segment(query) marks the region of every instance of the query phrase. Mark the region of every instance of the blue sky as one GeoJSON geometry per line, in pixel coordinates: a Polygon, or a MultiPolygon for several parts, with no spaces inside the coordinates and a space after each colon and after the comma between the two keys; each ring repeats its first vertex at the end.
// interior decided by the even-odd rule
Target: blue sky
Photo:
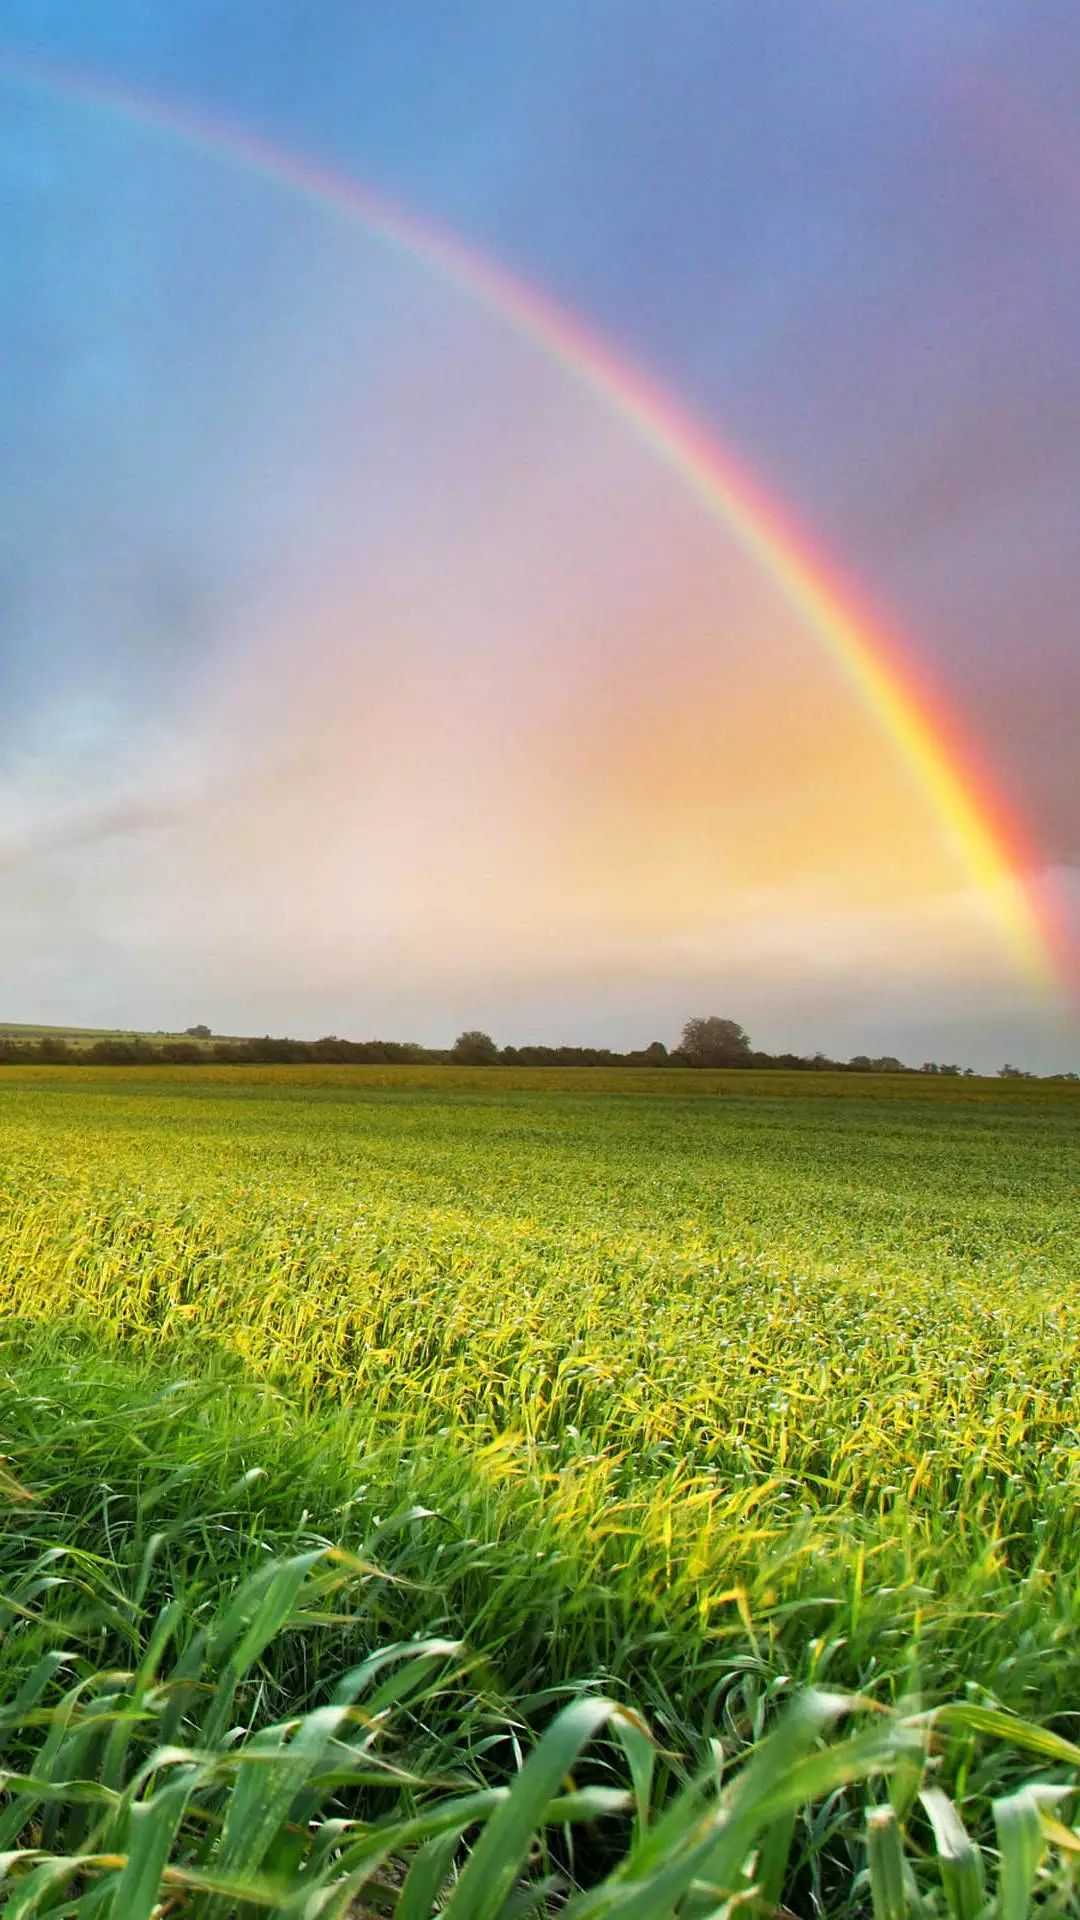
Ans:
{"type": "MultiPolygon", "coordinates": [[[[1080,142],[1072,126],[1080,31],[1074,6],[998,0],[890,8],[609,0],[548,4],[159,4],[81,6],[9,0],[0,44],[195,105],[379,186],[540,284],[660,376],[718,430],[902,629],[957,706],[1056,875],[1080,865],[1072,735],[1077,685],[1080,142]]],[[[6,375],[0,410],[0,778],[13,844],[63,838],[47,822],[80,807],[118,818],[154,762],[190,784],[207,752],[190,717],[285,605],[300,606],[330,574],[377,580],[382,556],[408,543],[416,574],[490,504],[500,446],[532,468],[526,535],[506,519],[491,579],[468,578],[489,623],[528,569],[514,557],[551,518],[549,577],[572,577],[591,633],[639,587],[621,578],[610,528],[593,578],[584,552],[565,562],[568,497],[604,497],[612,455],[601,430],[569,413],[545,441],[515,398],[533,376],[456,301],[271,192],[63,102],[0,87],[0,342],[6,375]],[[445,397],[467,378],[469,406],[445,397]]],[[[43,985],[34,950],[61,927],[72,874],[55,852],[19,874],[12,914],[23,956],[1,980],[9,1017],[79,1016],[178,1018],[197,966],[148,981],[147,964],[81,906],[73,958],[43,985]]],[[[548,1027],[670,1019],[663,984],[600,993],[582,980],[455,988],[447,1014],[530,1019],[548,1027]]],[[[331,1019],[340,987],[293,971],[267,987],[265,1024],[349,1027],[369,1011],[441,1028],[437,983],[418,984],[406,1009],[372,979],[331,1019]]],[[[823,985],[803,999],[783,973],[757,1017],[797,1044],[848,1034],[823,985]]],[[[1050,1058],[1060,1028],[994,985],[971,1023],[976,1047],[1010,1034],[1050,1058]]],[[[627,526],[667,511],[645,474],[613,487],[627,526]]],[[[918,1047],[968,1031],[955,1010],[922,1032],[919,984],[904,1015],[918,1047]]],[[[241,994],[223,970],[210,1018],[239,1020],[241,994]]],[[[856,1018],[883,1035],[891,1016],[867,984],[856,1018]]],[[[454,646],[479,624],[460,613],[454,646]]],[[[302,675],[302,635],[287,673],[302,675]]]]}

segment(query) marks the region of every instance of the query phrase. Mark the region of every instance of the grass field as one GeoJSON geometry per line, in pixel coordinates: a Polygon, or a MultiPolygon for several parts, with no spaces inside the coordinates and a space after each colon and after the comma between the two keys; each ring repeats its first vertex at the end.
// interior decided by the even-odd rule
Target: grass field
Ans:
{"type": "Polygon", "coordinates": [[[1073,1911],[1067,1842],[1038,1863],[1054,1820],[1043,1787],[1072,1777],[1080,1685],[1080,1434],[1075,1297],[1080,1100],[1071,1086],[902,1077],[418,1068],[32,1069],[0,1070],[0,1291],[6,1322],[0,1437],[11,1485],[0,1584],[9,1767],[31,1782],[0,1809],[0,1847],[31,1850],[4,1868],[29,1904],[3,1912],[341,1912],[363,1897],[414,1920],[462,1863],[458,1832],[489,1819],[453,1895],[457,1914],[516,1912],[528,1874],[613,1875],[587,1906],[705,1917],[729,1900],[772,1912],[784,1877],[800,1912],[865,1906],[867,1792],[874,1911],[947,1910],[973,1920],[976,1872],[941,1807],[944,1786],[1021,1876],[994,1896],[1004,1920],[1027,1909],[1036,1871],[1044,1900],[1073,1911]],[[366,1654],[420,1636],[463,1647],[411,1656],[348,1759],[315,1710],[366,1654]],[[320,1738],[318,1767],[287,1771],[261,1847],[239,1842],[247,1772],[221,1745],[234,1726],[278,1755],[320,1738]],[[602,1695],[645,1713],[662,1755],[646,1766],[637,1722],[611,1720],[573,1800],[549,1808],[578,1752],[557,1707],[602,1695]],[[749,1759],[758,1824],[720,1869],[717,1838],[734,1817],[718,1790],[710,1739],[749,1759]],[[809,1706],[758,1747],[784,1699],[806,1685],[861,1695],[856,1734],[820,1745],[831,1708],[809,1706]],[[562,1758],[511,1844],[519,1757],[545,1726],[562,1758]],[[346,1892],[345,1842],[298,1844],[298,1804],[317,1776],[320,1834],[347,1808],[354,1882],[346,1892]],[[370,1885],[378,1820],[399,1836],[382,1851],[416,1866],[412,1895],[370,1885]],[[193,1751],[170,1829],[167,1769],[148,1767],[156,1736],[193,1751]],[[438,1836],[431,1822],[466,1787],[497,1797],[438,1836]],[[150,1904],[133,1905],[132,1800],[145,1844],[150,1904]],[[400,1779],[380,1775],[368,1739],[385,1718],[400,1779]],[[636,1789],[636,1823],[602,1799],[613,1783],[636,1789]],[[547,1819],[563,1837],[527,1862],[529,1834],[547,1819]],[[1026,1782],[1015,1813],[990,1819],[990,1800],[1026,1782]],[[894,1826],[885,1789],[851,1784],[890,1770],[894,1826]],[[264,1583],[227,1625],[251,1577],[264,1583]]]}
{"type": "MultiPolygon", "coordinates": [[[[102,1041],[135,1041],[157,1046],[164,1043],[181,1041],[201,1047],[209,1046],[213,1042],[194,1036],[177,1032],[107,1029],[0,1022],[0,1040],[11,1040],[21,1044],[35,1043],[44,1040],[61,1042],[79,1053],[102,1041]]],[[[225,1036],[213,1036],[217,1040],[225,1036]]]]}

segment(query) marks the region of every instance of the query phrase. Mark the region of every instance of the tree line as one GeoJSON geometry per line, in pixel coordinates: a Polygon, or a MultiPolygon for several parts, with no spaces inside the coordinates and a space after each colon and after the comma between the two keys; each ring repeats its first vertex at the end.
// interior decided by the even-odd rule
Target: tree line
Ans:
{"type": "MultiPolygon", "coordinates": [[[[755,1049],[739,1022],[718,1016],[695,1016],[685,1023],[678,1045],[670,1050],[661,1040],[627,1052],[598,1047],[545,1045],[501,1046],[482,1029],[466,1030],[449,1049],[430,1048],[414,1042],[383,1040],[349,1041],[330,1034],[312,1042],[285,1037],[216,1038],[206,1024],[190,1027],[181,1038],[117,1034],[80,1046],[55,1034],[32,1039],[0,1033],[0,1065],[288,1065],[313,1064],[648,1068],[734,1068],[793,1072],[918,1073],[974,1078],[974,1068],[929,1061],[913,1068],[894,1056],[857,1055],[842,1061],[824,1054],[768,1053],[755,1049]]],[[[1022,1079],[1039,1077],[1007,1063],[999,1071],[999,1077],[1022,1079]]],[[[1046,1079],[1076,1082],[1077,1073],[1056,1073],[1046,1079]]]]}

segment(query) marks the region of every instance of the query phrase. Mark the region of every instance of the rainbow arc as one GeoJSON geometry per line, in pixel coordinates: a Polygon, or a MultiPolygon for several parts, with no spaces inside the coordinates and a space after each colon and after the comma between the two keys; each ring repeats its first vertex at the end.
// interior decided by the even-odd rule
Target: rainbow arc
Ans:
{"type": "Polygon", "coordinates": [[[795,608],[883,730],[925,796],[1013,954],[1028,974],[1045,987],[1062,984],[1057,932],[1029,877],[1037,866],[1034,852],[950,710],[925,683],[887,620],[869,608],[718,436],[593,329],[490,257],[382,193],[259,135],[95,75],[0,52],[0,82],[102,112],[272,182],[276,187],[356,223],[368,234],[440,275],[529,342],[616,415],[732,534],[795,608]]]}

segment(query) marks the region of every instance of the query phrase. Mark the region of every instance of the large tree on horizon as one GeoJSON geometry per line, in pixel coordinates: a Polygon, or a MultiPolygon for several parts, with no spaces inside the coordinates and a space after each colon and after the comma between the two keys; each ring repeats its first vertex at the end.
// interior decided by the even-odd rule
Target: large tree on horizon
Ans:
{"type": "Polygon", "coordinates": [[[737,1021],[717,1016],[699,1016],[687,1020],[682,1031],[681,1050],[694,1067],[740,1066],[746,1064],[751,1051],[749,1036],[737,1021]]]}
{"type": "Polygon", "coordinates": [[[469,1065],[494,1064],[498,1059],[498,1048],[492,1037],[481,1030],[467,1030],[459,1035],[451,1051],[451,1058],[455,1063],[469,1065]]]}

